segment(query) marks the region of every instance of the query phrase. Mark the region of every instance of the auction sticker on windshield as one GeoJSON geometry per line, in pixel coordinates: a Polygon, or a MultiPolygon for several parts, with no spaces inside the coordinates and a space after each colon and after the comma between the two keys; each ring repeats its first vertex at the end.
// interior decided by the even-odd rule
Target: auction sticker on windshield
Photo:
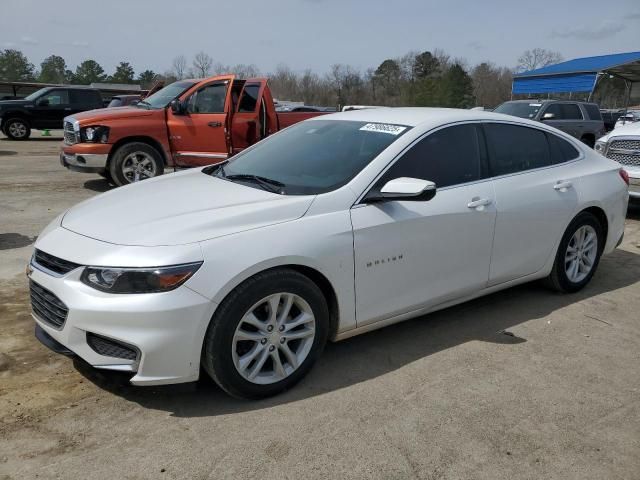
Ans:
{"type": "Polygon", "coordinates": [[[396,136],[403,132],[408,127],[398,125],[378,123],[368,123],[360,128],[359,130],[364,131],[377,132],[390,134],[396,136]]]}

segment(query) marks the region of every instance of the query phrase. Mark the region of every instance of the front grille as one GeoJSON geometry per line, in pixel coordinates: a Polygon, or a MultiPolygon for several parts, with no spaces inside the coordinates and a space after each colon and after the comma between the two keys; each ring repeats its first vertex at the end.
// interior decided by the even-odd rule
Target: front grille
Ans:
{"type": "Polygon", "coordinates": [[[617,140],[613,139],[610,143],[607,149],[606,157],[621,163],[619,164],[634,166],[640,166],[640,140],[630,139],[623,139],[617,140]]]}
{"type": "Polygon", "coordinates": [[[64,260],[36,249],[34,255],[34,262],[36,266],[40,266],[57,274],[63,275],[81,266],[80,265],[69,261],[64,260]]]}
{"type": "Polygon", "coordinates": [[[131,360],[136,360],[138,353],[136,349],[123,343],[100,336],[90,332],[87,332],[86,337],[87,343],[94,351],[100,355],[131,360]]]}
{"type": "Polygon", "coordinates": [[[68,121],[64,121],[64,142],[69,145],[73,145],[73,144],[77,143],[77,139],[75,131],[72,123],[68,121]]]}
{"type": "Polygon", "coordinates": [[[58,329],[62,328],[66,320],[68,313],[68,308],[55,294],[34,282],[30,280],[30,297],[32,309],[35,315],[44,322],[58,329]]]}

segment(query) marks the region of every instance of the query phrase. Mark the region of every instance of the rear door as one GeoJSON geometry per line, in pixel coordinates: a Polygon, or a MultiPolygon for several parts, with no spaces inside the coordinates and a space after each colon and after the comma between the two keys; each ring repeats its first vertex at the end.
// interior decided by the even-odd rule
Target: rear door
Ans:
{"type": "Polygon", "coordinates": [[[580,153],[566,141],[557,136],[532,127],[502,123],[486,123],[484,128],[489,155],[490,172],[493,177],[497,214],[489,280],[489,285],[494,285],[530,275],[540,270],[554,253],[553,248],[563,233],[577,207],[579,179],[582,174],[579,161],[569,161],[571,156],[576,160],[580,153]],[[561,149],[566,149],[574,154],[563,154],[561,149]],[[564,155],[567,160],[559,160],[564,155]]]}
{"type": "Polygon", "coordinates": [[[544,120],[545,123],[561,130],[576,138],[581,138],[582,132],[585,126],[582,112],[578,105],[574,103],[566,103],[559,102],[549,104],[542,113],[541,119],[545,114],[550,113],[554,115],[554,118],[549,120],[544,120]]]}
{"type": "Polygon", "coordinates": [[[246,80],[241,90],[234,114],[231,120],[232,142],[232,149],[234,154],[266,137],[268,133],[268,119],[266,113],[266,104],[264,101],[264,94],[267,82],[267,79],[260,78],[246,80]]]}
{"type": "Polygon", "coordinates": [[[180,101],[186,101],[187,107],[185,114],[177,115],[168,107],[167,112],[167,124],[176,166],[199,166],[217,163],[227,158],[230,153],[231,138],[230,127],[230,113],[232,109],[232,102],[231,93],[234,75],[215,77],[204,83],[180,97],[180,101]]]}

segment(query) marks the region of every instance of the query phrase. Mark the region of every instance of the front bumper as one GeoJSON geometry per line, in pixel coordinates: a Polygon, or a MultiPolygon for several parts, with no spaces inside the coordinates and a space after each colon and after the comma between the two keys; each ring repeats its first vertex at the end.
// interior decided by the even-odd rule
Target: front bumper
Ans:
{"type": "Polygon", "coordinates": [[[60,161],[62,165],[70,170],[79,172],[90,173],[100,173],[105,172],[108,158],[108,154],[86,154],[66,153],[63,151],[60,155],[60,161]]]}
{"type": "Polygon", "coordinates": [[[40,269],[32,262],[29,275],[30,280],[54,294],[69,310],[64,325],[58,328],[32,312],[37,325],[36,334],[40,341],[53,350],[66,355],[75,354],[96,368],[129,372],[133,375],[130,381],[135,385],[158,385],[196,381],[199,375],[201,350],[204,335],[215,306],[212,302],[184,285],[172,291],[161,293],[120,295],[101,292],[79,282],[83,267],[79,267],[63,276],[55,276],[40,269]],[[136,348],[138,354],[134,360],[101,355],[88,343],[88,333],[136,348]]]}

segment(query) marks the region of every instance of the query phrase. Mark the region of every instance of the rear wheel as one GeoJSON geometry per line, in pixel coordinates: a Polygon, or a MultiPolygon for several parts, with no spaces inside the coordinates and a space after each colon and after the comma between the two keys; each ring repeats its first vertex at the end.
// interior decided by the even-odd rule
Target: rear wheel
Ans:
{"type": "Polygon", "coordinates": [[[235,397],[248,398],[261,398],[271,396],[289,388],[299,381],[310,369],[323,350],[328,334],[329,317],[327,304],[321,291],[313,282],[303,275],[293,270],[283,269],[264,272],[251,278],[231,292],[218,308],[210,324],[205,337],[202,359],[203,367],[220,387],[235,397]]]}
{"type": "Polygon", "coordinates": [[[116,185],[120,186],[144,180],[158,176],[162,174],[164,169],[164,164],[162,156],[155,148],[148,144],[140,142],[131,142],[123,145],[114,153],[109,166],[109,172],[111,177],[116,185]]]}
{"type": "Polygon", "coordinates": [[[597,268],[604,244],[603,227],[595,216],[588,212],[582,212],[573,220],[567,229],[560,243],[553,268],[548,280],[549,284],[555,289],[562,292],[577,292],[589,283],[597,268]]]}
{"type": "Polygon", "coordinates": [[[593,149],[595,145],[595,139],[593,136],[589,135],[584,135],[581,139],[582,142],[586,145],[593,149]]]}
{"type": "Polygon", "coordinates": [[[29,138],[31,131],[29,123],[25,120],[21,118],[11,118],[6,121],[4,128],[4,133],[10,138],[14,140],[25,140],[29,138]]]}

